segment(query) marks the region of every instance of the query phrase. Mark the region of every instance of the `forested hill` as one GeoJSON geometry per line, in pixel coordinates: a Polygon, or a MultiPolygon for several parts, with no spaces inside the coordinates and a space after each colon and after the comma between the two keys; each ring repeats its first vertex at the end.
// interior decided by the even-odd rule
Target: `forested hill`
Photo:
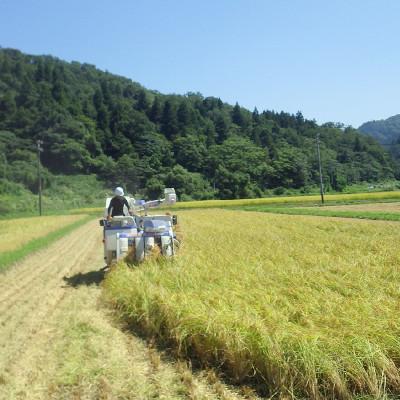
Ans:
{"type": "Polygon", "coordinates": [[[392,159],[373,138],[362,135],[352,128],[344,129],[333,124],[318,125],[313,121],[304,119],[300,112],[294,115],[269,111],[248,111],[237,104],[233,106],[213,97],[204,97],[200,94],[166,95],[151,91],[128,79],[98,70],[95,66],[76,62],[68,63],[49,56],[30,56],[13,49],[0,49],[0,148],[3,155],[0,159],[0,171],[3,181],[19,182],[34,191],[36,187],[36,164],[35,141],[40,138],[44,141],[42,158],[45,169],[45,185],[51,186],[55,174],[95,174],[108,185],[121,184],[132,194],[139,191],[150,196],[158,195],[163,186],[174,186],[182,198],[229,198],[261,196],[270,188],[306,188],[317,183],[316,133],[320,131],[323,166],[327,186],[339,190],[347,184],[362,181],[374,181],[393,177],[396,173],[392,159]]]}
{"type": "Polygon", "coordinates": [[[376,120],[367,122],[363,124],[359,127],[359,130],[364,133],[373,137],[383,145],[387,149],[388,149],[395,159],[400,159],[400,114],[383,120],[376,120]]]}
{"type": "Polygon", "coordinates": [[[381,120],[375,120],[364,123],[359,128],[360,131],[369,135],[373,137],[383,144],[392,144],[397,142],[400,138],[400,114],[381,120]]]}

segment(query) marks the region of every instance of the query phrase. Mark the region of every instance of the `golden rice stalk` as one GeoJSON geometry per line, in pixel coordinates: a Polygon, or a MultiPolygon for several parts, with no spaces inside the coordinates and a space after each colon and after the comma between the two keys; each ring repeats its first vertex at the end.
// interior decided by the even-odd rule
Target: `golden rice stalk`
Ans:
{"type": "Polygon", "coordinates": [[[258,384],[266,395],[278,394],[281,398],[336,399],[350,399],[360,395],[372,398],[400,397],[400,322],[397,317],[400,297],[400,253],[397,245],[400,241],[399,223],[321,217],[280,215],[222,210],[189,210],[179,212],[180,223],[185,234],[185,248],[170,262],[147,262],[133,270],[123,267],[111,272],[105,281],[105,293],[128,316],[143,327],[145,332],[175,345],[178,353],[195,357],[204,363],[216,364],[239,383],[251,381],[258,384]]]}

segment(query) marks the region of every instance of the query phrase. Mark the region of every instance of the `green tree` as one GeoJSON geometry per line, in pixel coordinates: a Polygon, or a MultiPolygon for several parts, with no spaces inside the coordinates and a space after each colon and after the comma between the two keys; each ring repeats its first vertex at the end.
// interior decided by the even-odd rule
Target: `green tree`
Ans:
{"type": "Polygon", "coordinates": [[[178,123],[181,128],[189,125],[191,121],[190,120],[190,113],[189,108],[186,101],[182,101],[179,106],[177,110],[177,117],[178,123]]]}
{"type": "Polygon", "coordinates": [[[163,180],[162,180],[158,177],[152,177],[147,181],[146,188],[146,193],[148,198],[151,199],[156,199],[161,198],[165,184],[163,180]]]}
{"type": "Polygon", "coordinates": [[[192,173],[188,171],[180,165],[175,165],[166,175],[164,179],[165,185],[168,187],[174,187],[180,200],[189,200],[193,199],[198,200],[213,198],[213,191],[209,183],[198,173],[192,173]]]}
{"type": "Polygon", "coordinates": [[[0,114],[3,118],[7,118],[11,115],[15,113],[17,108],[16,105],[15,99],[12,94],[9,92],[2,97],[0,97],[0,114]]]}
{"type": "Polygon", "coordinates": [[[255,107],[252,114],[252,119],[253,123],[257,125],[258,124],[260,123],[260,117],[257,107],[255,107]]]}
{"type": "Polygon", "coordinates": [[[150,105],[145,91],[146,90],[140,89],[137,95],[137,99],[136,108],[138,111],[142,111],[146,112],[148,109],[150,105]]]}
{"type": "Polygon", "coordinates": [[[218,192],[218,196],[222,198],[231,198],[248,197],[260,195],[262,189],[266,187],[267,181],[267,177],[271,169],[268,165],[268,158],[266,152],[246,138],[238,137],[231,137],[222,144],[214,146],[210,149],[208,172],[211,181],[214,182],[218,192]]]}
{"type": "Polygon", "coordinates": [[[118,173],[118,177],[123,186],[131,193],[135,194],[139,189],[141,177],[140,175],[140,171],[138,168],[139,160],[135,153],[129,155],[125,154],[117,161],[116,165],[118,173]]]}
{"type": "Polygon", "coordinates": [[[300,188],[306,186],[309,182],[309,170],[306,158],[293,147],[287,145],[278,150],[278,157],[272,162],[273,174],[269,180],[272,187],[277,187],[282,186],[288,188],[300,188]]]}
{"type": "Polygon", "coordinates": [[[205,146],[197,137],[193,136],[186,136],[177,138],[174,143],[174,152],[176,161],[188,170],[192,172],[197,172],[201,171],[206,159],[207,154],[207,150],[205,146]]]}
{"type": "Polygon", "coordinates": [[[175,107],[172,104],[168,99],[164,104],[164,107],[162,117],[162,131],[165,135],[167,139],[171,140],[172,138],[178,134],[178,124],[175,107]]]}
{"type": "Polygon", "coordinates": [[[238,103],[236,102],[235,106],[233,107],[232,114],[232,122],[237,125],[241,127],[245,126],[244,125],[244,117],[242,113],[242,111],[238,103]]]}
{"type": "Polygon", "coordinates": [[[162,114],[162,109],[160,101],[158,96],[155,96],[155,97],[150,110],[149,115],[150,120],[154,122],[155,123],[159,123],[161,122],[162,114]]]}
{"type": "Polygon", "coordinates": [[[218,114],[215,121],[215,130],[217,134],[217,142],[218,144],[222,144],[228,137],[229,127],[227,119],[222,114],[218,114]]]}

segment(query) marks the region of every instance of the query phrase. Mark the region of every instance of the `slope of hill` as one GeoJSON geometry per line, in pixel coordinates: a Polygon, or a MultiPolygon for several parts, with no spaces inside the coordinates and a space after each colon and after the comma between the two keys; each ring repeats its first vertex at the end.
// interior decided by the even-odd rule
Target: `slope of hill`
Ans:
{"type": "Polygon", "coordinates": [[[383,120],[371,121],[362,124],[359,128],[360,131],[374,138],[383,145],[386,150],[390,153],[395,160],[400,160],[400,114],[399,114],[383,120]]]}
{"type": "Polygon", "coordinates": [[[35,142],[38,138],[44,141],[42,159],[45,168],[44,183],[47,190],[51,191],[57,174],[78,175],[95,175],[107,186],[124,185],[129,192],[157,196],[163,186],[174,186],[182,199],[257,197],[274,188],[307,188],[318,183],[318,172],[315,145],[315,134],[320,131],[324,174],[327,187],[339,190],[348,184],[364,181],[376,181],[394,177],[395,171],[392,159],[373,138],[362,135],[352,128],[343,129],[333,124],[318,125],[313,121],[305,119],[300,112],[295,115],[270,111],[248,111],[237,104],[233,106],[222,102],[219,98],[205,97],[198,93],[189,93],[185,95],[165,95],[149,90],[128,79],[98,70],[95,66],[76,62],[68,63],[50,56],[31,56],[12,49],[0,49],[0,177],[0,189],[9,187],[9,180],[34,192],[37,184],[35,142]]]}
{"type": "Polygon", "coordinates": [[[373,137],[381,143],[387,145],[394,144],[399,140],[400,136],[400,114],[381,120],[376,120],[367,122],[363,124],[358,128],[360,131],[373,137]]]}

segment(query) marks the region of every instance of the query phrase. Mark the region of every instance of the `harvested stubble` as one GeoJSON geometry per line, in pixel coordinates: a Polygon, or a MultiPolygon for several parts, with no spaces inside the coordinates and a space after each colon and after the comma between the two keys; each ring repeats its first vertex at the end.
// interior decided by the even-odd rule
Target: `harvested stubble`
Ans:
{"type": "Polygon", "coordinates": [[[13,251],[23,246],[30,241],[46,235],[76,221],[81,220],[87,216],[84,215],[61,215],[57,216],[50,216],[34,217],[5,220],[0,223],[0,252],[13,251]]]}
{"type": "Polygon", "coordinates": [[[349,399],[357,395],[371,395],[375,398],[381,398],[388,394],[400,395],[400,322],[397,316],[400,299],[400,257],[397,246],[400,236],[399,223],[278,215],[217,210],[194,210],[179,213],[185,236],[185,246],[173,262],[148,262],[133,270],[121,265],[110,273],[105,283],[105,293],[126,317],[141,325],[148,333],[174,343],[182,354],[196,355],[200,361],[218,363],[238,382],[250,380],[262,383],[266,392],[280,394],[281,398],[324,398],[349,399]]]}

